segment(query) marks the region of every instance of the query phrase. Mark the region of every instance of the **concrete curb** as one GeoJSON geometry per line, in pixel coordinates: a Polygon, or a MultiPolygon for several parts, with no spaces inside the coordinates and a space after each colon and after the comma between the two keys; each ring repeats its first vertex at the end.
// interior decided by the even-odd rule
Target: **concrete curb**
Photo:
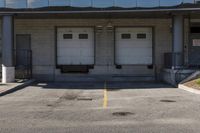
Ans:
{"type": "Polygon", "coordinates": [[[180,84],[179,83],[178,88],[195,94],[200,94],[200,90],[195,89],[190,87],[188,87],[182,84],[180,84]]]}
{"type": "Polygon", "coordinates": [[[0,92],[0,97],[14,92],[22,89],[35,82],[35,81],[36,80],[32,79],[30,80],[29,80],[17,86],[12,87],[9,89],[2,92],[0,92]]]}

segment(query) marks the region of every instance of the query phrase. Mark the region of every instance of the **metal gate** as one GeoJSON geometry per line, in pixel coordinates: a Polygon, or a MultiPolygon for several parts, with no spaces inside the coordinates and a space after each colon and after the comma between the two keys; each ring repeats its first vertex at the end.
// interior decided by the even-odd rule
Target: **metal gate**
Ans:
{"type": "Polygon", "coordinates": [[[15,57],[15,78],[18,79],[28,79],[32,78],[32,52],[31,50],[21,49],[16,49],[15,51],[14,49],[15,57]]]}

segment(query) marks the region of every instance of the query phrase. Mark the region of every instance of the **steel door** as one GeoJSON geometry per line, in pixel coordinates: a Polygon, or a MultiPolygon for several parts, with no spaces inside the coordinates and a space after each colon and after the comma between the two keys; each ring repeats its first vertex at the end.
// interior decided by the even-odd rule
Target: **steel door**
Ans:
{"type": "Polygon", "coordinates": [[[16,35],[16,47],[15,51],[16,57],[15,61],[16,73],[16,78],[24,79],[25,78],[31,78],[32,72],[32,61],[31,44],[31,35],[25,34],[20,34],[16,35]]]}
{"type": "Polygon", "coordinates": [[[190,40],[189,51],[189,65],[192,66],[200,66],[200,33],[194,33],[196,34],[191,34],[190,40]]]}

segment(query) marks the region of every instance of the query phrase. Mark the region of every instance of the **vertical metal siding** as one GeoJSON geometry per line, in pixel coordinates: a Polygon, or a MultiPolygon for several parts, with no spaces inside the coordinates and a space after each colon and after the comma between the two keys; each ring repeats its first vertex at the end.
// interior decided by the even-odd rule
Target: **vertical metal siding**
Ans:
{"type": "Polygon", "coordinates": [[[49,0],[49,6],[70,6],[70,0],[49,0]]]}
{"type": "Polygon", "coordinates": [[[27,4],[27,0],[16,0],[18,1],[14,0],[7,0],[6,3],[6,7],[11,8],[26,8],[27,4]]]}

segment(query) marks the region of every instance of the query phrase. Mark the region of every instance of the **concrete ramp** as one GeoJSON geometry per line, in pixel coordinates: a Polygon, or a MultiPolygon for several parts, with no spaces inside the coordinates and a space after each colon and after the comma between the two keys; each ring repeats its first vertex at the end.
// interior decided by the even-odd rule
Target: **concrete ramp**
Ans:
{"type": "Polygon", "coordinates": [[[200,77],[200,71],[197,71],[193,73],[192,74],[182,81],[179,83],[182,84],[195,79],[200,77]]]}
{"type": "Polygon", "coordinates": [[[191,78],[196,76],[195,75],[197,76],[198,75],[198,71],[193,69],[180,69],[176,70],[170,69],[164,69],[163,72],[163,81],[170,84],[174,86],[176,86],[180,83],[187,81],[190,79],[193,79],[191,78]]]}
{"type": "Polygon", "coordinates": [[[132,75],[80,75],[76,74],[78,75],[60,75],[55,77],[55,81],[69,82],[80,81],[85,81],[83,82],[87,81],[94,82],[99,81],[97,82],[102,81],[119,81],[123,82],[130,81],[128,82],[137,81],[155,81],[155,77],[151,75],[138,76],[132,75]]]}

